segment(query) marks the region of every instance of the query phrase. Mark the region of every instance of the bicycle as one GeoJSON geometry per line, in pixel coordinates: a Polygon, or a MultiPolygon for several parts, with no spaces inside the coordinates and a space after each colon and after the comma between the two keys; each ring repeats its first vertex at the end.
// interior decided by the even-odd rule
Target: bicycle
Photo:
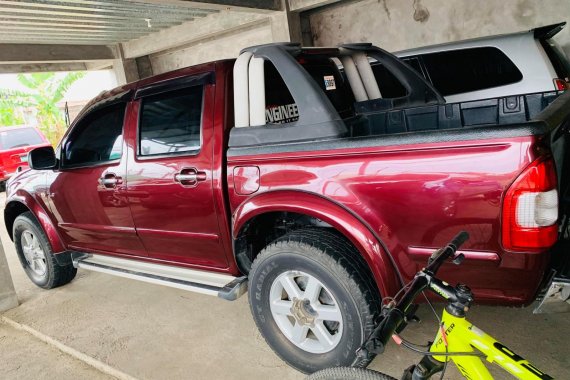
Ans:
{"type": "MultiPolygon", "coordinates": [[[[383,308],[380,321],[372,333],[357,351],[357,357],[350,367],[340,367],[324,369],[309,376],[309,380],[338,380],[342,379],[367,380],[389,380],[394,378],[382,373],[358,367],[374,355],[382,353],[391,336],[396,343],[424,355],[419,363],[410,367],[404,371],[402,380],[425,380],[441,372],[442,380],[449,360],[453,361],[461,374],[467,379],[493,379],[482,359],[495,363],[517,378],[524,379],[554,379],[495,339],[478,328],[465,318],[474,299],[472,292],[466,285],[459,284],[454,287],[435,277],[443,262],[451,258],[457,266],[465,259],[463,254],[456,255],[456,251],[470,236],[465,232],[460,232],[447,246],[434,252],[428,260],[428,265],[416,274],[413,280],[399,292],[404,294],[398,299],[399,293],[383,308]],[[403,339],[399,334],[403,331],[409,321],[414,318],[417,307],[413,302],[424,290],[429,290],[448,301],[439,320],[439,328],[435,338],[428,351],[403,339]]],[[[431,305],[426,296],[426,301],[431,305]]]]}

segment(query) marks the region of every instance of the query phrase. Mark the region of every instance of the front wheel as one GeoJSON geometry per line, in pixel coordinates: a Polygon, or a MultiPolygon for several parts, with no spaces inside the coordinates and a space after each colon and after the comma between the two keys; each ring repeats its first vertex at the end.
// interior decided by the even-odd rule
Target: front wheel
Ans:
{"type": "Polygon", "coordinates": [[[17,217],[14,222],[13,229],[13,237],[16,250],[23,268],[27,275],[33,283],[42,288],[49,289],[64,285],[70,282],[75,277],[77,270],[71,264],[63,266],[59,265],[56,260],[48,240],[41,226],[31,212],[25,212],[17,217]]]}
{"type": "Polygon", "coordinates": [[[303,229],[291,232],[265,248],[254,261],[249,276],[249,297],[251,310],[256,323],[265,340],[280,357],[290,365],[308,374],[324,368],[350,365],[356,357],[356,351],[373,329],[375,316],[378,310],[377,300],[379,296],[358,252],[344,239],[329,230],[303,229]]]}
{"type": "Polygon", "coordinates": [[[329,368],[316,372],[309,376],[308,376],[306,380],[396,380],[396,379],[388,375],[375,371],[361,368],[347,367],[337,367],[333,368],[329,368]]]}

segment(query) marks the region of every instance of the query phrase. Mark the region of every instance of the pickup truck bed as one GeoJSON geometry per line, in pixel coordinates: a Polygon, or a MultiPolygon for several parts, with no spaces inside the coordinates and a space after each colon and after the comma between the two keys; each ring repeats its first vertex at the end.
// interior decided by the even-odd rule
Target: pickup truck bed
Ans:
{"type": "MultiPolygon", "coordinates": [[[[432,251],[446,242],[458,231],[464,229],[472,234],[465,248],[466,261],[460,275],[454,268],[443,269],[450,281],[463,281],[473,286],[478,301],[506,304],[527,304],[533,300],[546,273],[550,259],[545,247],[529,247],[528,252],[509,253],[503,238],[505,219],[503,204],[505,193],[525,168],[549,151],[551,144],[565,145],[565,126],[561,123],[569,114],[568,95],[561,99],[547,120],[542,112],[564,92],[550,92],[445,105],[427,83],[420,86],[405,67],[393,74],[405,84],[411,85],[406,99],[375,99],[355,102],[353,109],[347,112],[345,102],[338,100],[352,96],[332,64],[327,71],[315,52],[293,54],[298,62],[309,61],[304,66],[311,77],[335,77],[337,93],[332,94],[320,83],[320,98],[311,97],[313,109],[324,109],[330,114],[328,99],[343,118],[340,127],[337,118],[331,116],[329,124],[320,121],[326,118],[313,117],[317,124],[300,119],[288,124],[255,126],[231,129],[228,154],[229,185],[235,188],[255,184],[258,204],[266,193],[270,203],[278,202],[277,192],[285,193],[280,207],[285,207],[302,193],[305,198],[325,198],[356,217],[381,244],[369,250],[381,250],[387,254],[381,259],[370,257],[370,268],[377,268],[392,264],[402,272],[398,275],[406,282],[423,265],[432,251]]],[[[230,195],[230,202],[238,217],[250,198],[237,191],[230,195]]],[[[261,47],[253,51],[279,67],[283,58],[269,48],[261,47]]],[[[394,277],[393,272],[374,272],[382,294],[392,294],[400,286],[397,279],[394,288],[382,288],[382,279],[394,277]]],[[[556,155],[558,176],[562,178],[566,149],[560,148],[556,155]]],[[[387,66],[391,65],[390,56],[378,49],[373,57],[387,66]]],[[[294,84],[287,84],[294,98],[303,96],[307,89],[296,89],[294,84]]],[[[310,205],[304,206],[294,210],[301,215],[309,212],[310,205]]],[[[338,221],[334,227],[348,232],[349,227],[338,221]]],[[[370,51],[375,48],[358,45],[353,49],[370,51]]],[[[321,213],[315,209],[311,215],[320,219],[321,213]]]]}

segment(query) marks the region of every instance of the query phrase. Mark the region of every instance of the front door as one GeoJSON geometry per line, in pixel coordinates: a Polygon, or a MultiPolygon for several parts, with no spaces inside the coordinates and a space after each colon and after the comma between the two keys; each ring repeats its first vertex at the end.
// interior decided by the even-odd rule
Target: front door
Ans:
{"type": "Polygon", "coordinates": [[[226,268],[228,264],[221,239],[213,193],[213,124],[211,114],[213,107],[214,85],[193,82],[186,77],[186,83],[194,83],[184,88],[173,85],[177,89],[153,94],[152,89],[143,91],[145,96],[137,100],[139,109],[138,130],[133,135],[133,153],[129,158],[127,169],[127,187],[130,206],[137,232],[150,257],[166,261],[191,264],[197,266],[226,268]]]}
{"type": "Polygon", "coordinates": [[[51,185],[49,191],[50,207],[58,223],[58,230],[70,249],[88,252],[104,252],[133,255],[147,255],[136,233],[128,204],[125,182],[126,168],[126,157],[123,138],[123,127],[126,103],[120,103],[105,107],[89,113],[78,122],[63,143],[60,154],[60,168],[50,174],[48,181],[51,185]]]}

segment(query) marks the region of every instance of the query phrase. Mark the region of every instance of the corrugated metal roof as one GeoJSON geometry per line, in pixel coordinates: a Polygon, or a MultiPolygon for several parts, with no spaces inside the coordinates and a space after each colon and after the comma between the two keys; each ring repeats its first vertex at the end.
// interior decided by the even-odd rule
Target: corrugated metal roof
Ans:
{"type": "Polygon", "coordinates": [[[211,9],[204,9],[185,6],[179,6],[169,3],[160,4],[139,2],[128,0],[0,0],[0,43],[45,43],[68,44],[112,44],[137,38],[185,22],[204,17],[218,11],[211,9]]]}

